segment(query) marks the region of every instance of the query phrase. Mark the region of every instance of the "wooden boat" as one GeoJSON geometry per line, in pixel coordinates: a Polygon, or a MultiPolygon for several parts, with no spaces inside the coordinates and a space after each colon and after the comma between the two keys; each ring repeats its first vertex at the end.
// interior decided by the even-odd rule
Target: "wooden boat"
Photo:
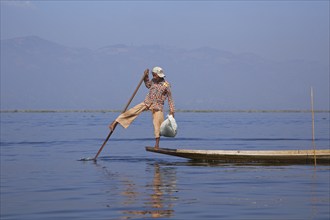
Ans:
{"type": "MultiPolygon", "coordinates": [[[[162,148],[156,149],[152,147],[146,147],[146,151],[163,154],[181,157],[190,159],[194,160],[211,162],[224,163],[267,163],[296,164],[314,164],[314,150],[201,150],[179,149],[174,149],[162,148]]],[[[330,148],[325,150],[315,150],[315,156],[317,164],[330,164],[330,148]]]]}

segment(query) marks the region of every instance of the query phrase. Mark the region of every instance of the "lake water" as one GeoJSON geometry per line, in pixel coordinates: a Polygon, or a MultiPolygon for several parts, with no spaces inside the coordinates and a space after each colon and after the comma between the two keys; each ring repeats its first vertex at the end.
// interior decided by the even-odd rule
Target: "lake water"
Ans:
{"type": "MultiPolygon", "coordinates": [[[[217,219],[319,219],[329,220],[330,215],[330,165],[289,165],[274,166],[227,164],[213,164],[193,162],[186,159],[145,152],[145,146],[154,146],[153,131],[150,113],[144,113],[126,130],[118,126],[96,162],[89,161],[83,162],[77,159],[95,156],[108,133],[108,124],[119,114],[111,112],[101,113],[93,112],[69,113],[1,113],[1,219],[31,219],[35,220],[60,219],[217,219]]],[[[177,138],[162,138],[161,147],[167,148],[244,150],[251,149],[312,149],[312,126],[310,113],[177,113],[176,117],[179,127],[177,138]]],[[[316,113],[315,118],[316,149],[329,149],[329,113],[316,113]]]]}

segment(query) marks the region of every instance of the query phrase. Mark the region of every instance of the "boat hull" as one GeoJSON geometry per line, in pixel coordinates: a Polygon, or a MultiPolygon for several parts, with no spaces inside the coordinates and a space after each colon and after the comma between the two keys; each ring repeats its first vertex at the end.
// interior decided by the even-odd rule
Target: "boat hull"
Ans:
{"type": "Polygon", "coordinates": [[[242,150],[200,150],[178,149],[174,149],[162,148],[156,149],[152,147],[146,147],[146,151],[157,153],[180,157],[186,158],[194,160],[213,162],[226,163],[264,163],[305,164],[314,164],[314,156],[316,159],[317,164],[330,164],[330,150],[315,150],[315,155],[313,150],[258,150],[252,150],[248,151],[242,150]]]}

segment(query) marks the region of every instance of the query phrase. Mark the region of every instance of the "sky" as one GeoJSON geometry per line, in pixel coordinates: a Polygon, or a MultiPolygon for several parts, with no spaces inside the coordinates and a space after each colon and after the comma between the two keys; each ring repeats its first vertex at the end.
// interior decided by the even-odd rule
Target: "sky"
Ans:
{"type": "MultiPolygon", "coordinates": [[[[319,93],[317,102],[322,109],[329,109],[329,60],[329,22],[330,0],[271,0],[193,1],[186,0],[170,1],[142,1],[78,0],[36,0],[26,1],[0,0],[1,12],[1,40],[29,36],[36,36],[68,47],[81,48],[87,48],[93,50],[107,46],[121,44],[132,46],[157,45],[174,48],[190,50],[207,47],[229,52],[236,55],[240,55],[245,53],[252,54],[275,63],[279,62],[286,63],[297,63],[297,70],[303,62],[306,71],[297,73],[297,78],[292,79],[293,73],[288,69],[279,73],[273,70],[263,72],[264,81],[256,74],[247,79],[251,85],[242,80],[233,81],[229,86],[230,77],[220,72],[213,81],[220,80],[227,90],[218,85],[212,87],[206,85],[196,92],[194,86],[189,93],[191,99],[196,98],[190,94],[202,93],[200,99],[206,102],[213,87],[217,87],[217,93],[224,93],[216,96],[217,101],[208,101],[223,106],[227,98],[228,106],[233,105],[238,108],[246,108],[245,102],[252,106],[260,106],[267,109],[267,104],[259,100],[261,92],[276,108],[280,102],[284,105],[280,108],[309,108],[309,101],[303,98],[308,97],[309,85],[314,86],[319,93]],[[254,92],[259,95],[246,101],[244,97],[248,86],[249,92],[254,92]],[[313,70],[306,67],[309,63],[313,63],[313,70]],[[277,85],[269,79],[278,78],[277,85]],[[297,92],[301,88],[308,93],[297,92]],[[234,101],[232,92],[238,95],[234,101]],[[288,84],[290,88],[280,88],[288,84]],[[270,73],[277,75],[267,77],[270,73]],[[299,96],[299,100],[294,96],[299,96]]],[[[187,98],[182,91],[175,88],[184,87],[187,74],[181,68],[181,73],[186,75],[176,78],[174,90],[178,92],[179,102],[187,98]]],[[[91,83],[87,81],[80,84],[85,86],[91,83]]],[[[200,103],[193,103],[199,106],[207,107],[200,103]]],[[[211,75],[205,71],[205,78],[211,75]]],[[[198,66],[202,67],[204,63],[199,63],[198,66]]],[[[242,75],[244,71],[240,70],[242,75]]]]}
{"type": "Polygon", "coordinates": [[[1,39],[34,35],[68,46],[95,49],[105,46],[117,44],[136,45],[149,45],[156,44],[187,49],[192,49],[202,47],[209,47],[229,51],[233,53],[255,53],[265,58],[275,60],[302,59],[313,60],[328,64],[329,60],[329,0],[260,1],[119,1],[23,1],[1,0],[1,39]]]}

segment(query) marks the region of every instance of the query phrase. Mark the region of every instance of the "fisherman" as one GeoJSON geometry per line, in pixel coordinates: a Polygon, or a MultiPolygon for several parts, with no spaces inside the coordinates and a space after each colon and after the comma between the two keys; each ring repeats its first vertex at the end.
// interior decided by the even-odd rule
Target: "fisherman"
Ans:
{"type": "Polygon", "coordinates": [[[149,90],[149,91],[144,101],[125,112],[118,116],[109,126],[110,130],[113,131],[118,123],[126,128],[144,111],[148,111],[148,110],[152,112],[154,131],[155,140],[155,144],[154,148],[159,150],[160,132],[160,128],[161,124],[164,120],[164,115],[163,111],[164,105],[165,100],[168,99],[170,113],[168,113],[174,117],[175,109],[174,103],[171,92],[171,88],[170,83],[165,80],[165,75],[163,69],[157,66],[152,69],[152,74],[153,78],[149,81],[149,69],[144,70],[144,75],[145,73],[144,80],[145,85],[149,90]]]}

